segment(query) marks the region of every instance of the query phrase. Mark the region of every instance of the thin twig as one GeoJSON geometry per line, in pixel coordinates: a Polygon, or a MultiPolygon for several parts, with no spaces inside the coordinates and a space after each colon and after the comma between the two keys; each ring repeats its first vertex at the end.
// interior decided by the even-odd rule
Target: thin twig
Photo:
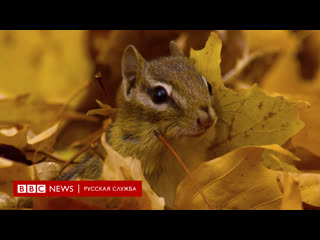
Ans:
{"type": "Polygon", "coordinates": [[[185,172],[186,172],[192,183],[196,188],[208,206],[210,210],[214,210],[214,208],[211,203],[210,203],[201,189],[198,185],[193,178],[191,174],[183,162],[178,155],[174,150],[167,142],[159,132],[155,131],[154,132],[155,136],[168,148],[179,162],[183,168],[185,172]]]}
{"type": "Polygon", "coordinates": [[[63,117],[63,119],[68,120],[82,120],[95,123],[99,123],[100,121],[100,119],[94,116],[88,116],[87,114],[79,112],[73,111],[66,111],[63,117]]]}
{"type": "Polygon", "coordinates": [[[101,72],[99,72],[95,74],[95,80],[98,81],[99,85],[104,93],[105,96],[110,104],[111,107],[114,107],[113,103],[112,105],[113,102],[108,92],[104,86],[102,82],[102,77],[103,77],[101,72]]]}
{"type": "MultiPolygon", "coordinates": [[[[39,150],[30,149],[26,149],[26,151],[30,152],[34,152],[37,151],[37,153],[43,154],[47,156],[48,157],[53,158],[55,160],[65,162],[65,160],[53,155],[53,154],[50,153],[45,151],[39,150]]],[[[42,160],[39,161],[35,163],[38,163],[42,160]]]]}
{"type": "Polygon", "coordinates": [[[254,60],[258,58],[259,57],[263,56],[264,53],[259,51],[249,54],[245,54],[242,59],[237,62],[235,67],[224,75],[222,78],[225,85],[229,84],[234,78],[237,75],[247,66],[254,60]]]}

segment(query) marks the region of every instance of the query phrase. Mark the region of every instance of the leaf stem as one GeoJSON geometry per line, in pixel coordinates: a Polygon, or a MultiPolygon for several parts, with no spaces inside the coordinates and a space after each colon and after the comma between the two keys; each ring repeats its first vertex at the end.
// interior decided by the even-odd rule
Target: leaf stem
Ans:
{"type": "Polygon", "coordinates": [[[179,162],[183,168],[184,170],[187,174],[192,183],[196,188],[208,206],[210,210],[214,210],[215,209],[211,203],[210,203],[201,189],[193,178],[190,172],[181,159],[171,146],[170,146],[164,138],[159,132],[155,131],[154,132],[155,136],[168,148],[179,162]]]}
{"type": "MultiPolygon", "coordinates": [[[[47,156],[45,157],[49,157],[57,161],[65,162],[65,160],[58,157],[48,152],[41,150],[30,149],[26,149],[27,152],[36,152],[42,154],[47,156]]],[[[43,160],[41,160],[35,163],[35,164],[39,163],[43,160]]]]}

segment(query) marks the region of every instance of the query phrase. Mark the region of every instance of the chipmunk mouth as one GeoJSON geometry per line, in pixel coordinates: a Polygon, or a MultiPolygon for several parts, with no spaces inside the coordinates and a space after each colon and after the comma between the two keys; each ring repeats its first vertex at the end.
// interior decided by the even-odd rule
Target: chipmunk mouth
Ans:
{"type": "Polygon", "coordinates": [[[186,126],[184,127],[175,125],[168,128],[163,132],[165,132],[167,136],[174,136],[175,140],[177,138],[198,138],[203,136],[207,133],[208,133],[212,126],[207,128],[201,128],[195,124],[192,126],[186,126]]]}
{"type": "Polygon", "coordinates": [[[193,137],[199,137],[203,135],[207,132],[207,129],[203,130],[202,130],[192,133],[187,134],[184,136],[193,137]]]}
{"type": "Polygon", "coordinates": [[[205,134],[208,130],[209,129],[201,129],[198,128],[194,129],[188,129],[190,130],[183,129],[181,132],[181,136],[188,137],[199,137],[205,134]]]}

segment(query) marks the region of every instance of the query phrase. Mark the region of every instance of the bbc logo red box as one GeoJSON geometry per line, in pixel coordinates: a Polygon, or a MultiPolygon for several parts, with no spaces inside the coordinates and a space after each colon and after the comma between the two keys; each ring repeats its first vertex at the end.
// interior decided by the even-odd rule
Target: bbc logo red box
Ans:
{"type": "Polygon", "coordinates": [[[36,184],[17,184],[17,193],[46,193],[46,185],[42,184],[34,185],[36,184]]]}

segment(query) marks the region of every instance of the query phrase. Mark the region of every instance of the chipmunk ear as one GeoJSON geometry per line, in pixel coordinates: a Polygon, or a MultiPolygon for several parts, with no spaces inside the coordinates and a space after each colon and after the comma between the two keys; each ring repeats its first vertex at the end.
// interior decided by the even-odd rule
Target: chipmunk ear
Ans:
{"type": "Polygon", "coordinates": [[[129,45],[125,50],[123,55],[122,58],[122,75],[124,79],[125,77],[128,81],[132,81],[136,76],[136,74],[138,70],[145,62],[144,58],[141,55],[138,51],[133,45],[129,45]]]}
{"type": "Polygon", "coordinates": [[[130,91],[134,86],[136,82],[137,74],[142,67],[147,63],[138,51],[133,45],[129,45],[125,50],[123,55],[122,58],[122,71],[123,83],[125,94],[125,95],[129,97],[130,91]]]}
{"type": "Polygon", "coordinates": [[[176,42],[172,41],[170,43],[170,48],[171,56],[176,57],[180,56],[184,56],[184,53],[183,52],[177,44],[176,42]]]}

